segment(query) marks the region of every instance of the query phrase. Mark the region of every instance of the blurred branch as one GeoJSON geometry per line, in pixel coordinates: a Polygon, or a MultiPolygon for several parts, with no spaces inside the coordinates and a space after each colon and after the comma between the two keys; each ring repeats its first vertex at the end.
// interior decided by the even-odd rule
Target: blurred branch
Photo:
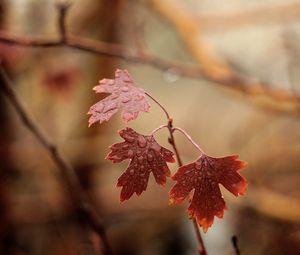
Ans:
{"type": "Polygon", "coordinates": [[[244,25],[252,25],[257,23],[272,24],[279,22],[299,21],[300,17],[300,3],[295,1],[287,1],[282,4],[278,4],[274,5],[268,4],[266,6],[262,6],[244,10],[232,11],[210,14],[198,15],[197,20],[203,30],[222,29],[231,28],[229,29],[239,28],[244,25]]]}
{"type": "Polygon", "coordinates": [[[241,254],[238,244],[238,240],[237,236],[232,236],[232,239],[231,239],[234,250],[236,255],[241,255],[241,254]]]}
{"type": "Polygon", "coordinates": [[[182,39],[186,44],[188,49],[198,62],[201,67],[202,76],[208,80],[215,82],[219,85],[241,92],[253,99],[259,102],[262,99],[263,104],[279,110],[300,111],[300,95],[294,93],[285,89],[276,89],[274,85],[266,83],[258,82],[245,78],[239,72],[219,58],[212,49],[201,36],[201,23],[200,26],[196,16],[187,9],[181,1],[175,0],[167,0],[163,1],[157,0],[151,0],[152,7],[165,18],[175,27],[182,39]]]}
{"type": "Polygon", "coordinates": [[[71,5],[69,2],[61,2],[57,3],[57,8],[59,12],[58,21],[58,27],[60,32],[61,38],[61,42],[65,42],[67,34],[66,27],[66,16],[67,12],[71,5]]]}
{"type": "Polygon", "coordinates": [[[273,191],[267,188],[260,187],[252,187],[252,189],[247,196],[246,201],[247,199],[247,205],[260,212],[271,217],[287,221],[287,220],[293,222],[300,223],[300,207],[299,198],[290,196],[279,192],[273,191]]]}
{"type": "MultiPolygon", "coordinates": [[[[0,63],[0,75],[3,81],[1,84],[0,88],[4,94],[8,99],[16,111],[24,125],[38,140],[44,147],[47,150],[59,169],[60,169],[66,183],[71,198],[77,214],[77,217],[80,223],[86,222],[88,226],[92,228],[100,237],[102,239],[105,252],[105,254],[109,255],[113,254],[105,234],[102,218],[101,220],[97,215],[94,209],[88,202],[84,195],[84,192],[82,188],[75,172],[71,165],[66,162],[59,152],[57,148],[44,134],[35,122],[31,119],[20,101],[13,88],[14,87],[13,83],[0,63]]],[[[84,233],[89,234],[85,230],[85,226],[82,226],[84,233]]]]}
{"type": "Polygon", "coordinates": [[[186,44],[187,48],[199,63],[202,68],[208,77],[219,80],[226,80],[234,78],[234,74],[232,70],[227,66],[225,62],[218,58],[211,48],[207,43],[201,36],[201,29],[196,18],[190,11],[186,9],[182,1],[172,0],[161,1],[159,0],[151,0],[153,8],[157,11],[173,25],[176,29],[178,33],[186,44]]]}
{"type": "Polygon", "coordinates": [[[280,111],[300,113],[300,95],[284,89],[279,89],[270,84],[252,81],[245,78],[216,56],[210,47],[204,41],[199,38],[199,27],[195,18],[174,0],[158,1],[160,0],[152,0],[153,5],[161,14],[169,19],[173,23],[191,51],[201,65],[188,65],[165,59],[143,51],[142,54],[136,49],[130,49],[120,45],[68,35],[65,22],[66,12],[67,8],[58,6],[59,15],[58,20],[60,36],[58,39],[49,38],[45,36],[16,36],[0,30],[0,43],[17,46],[47,48],[48,47],[60,47],[64,46],[82,51],[104,56],[119,58],[129,62],[149,65],[164,71],[170,69],[176,70],[181,75],[188,77],[200,79],[205,79],[221,86],[243,94],[256,103],[280,111]]]}

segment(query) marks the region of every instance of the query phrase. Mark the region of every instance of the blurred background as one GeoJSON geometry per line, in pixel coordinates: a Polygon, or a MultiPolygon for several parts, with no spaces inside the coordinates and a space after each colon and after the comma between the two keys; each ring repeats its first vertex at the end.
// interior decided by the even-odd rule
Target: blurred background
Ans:
{"type": "MultiPolygon", "coordinates": [[[[231,242],[231,237],[236,235],[242,255],[295,255],[300,253],[300,48],[300,1],[268,0],[263,1],[227,0],[159,0],[70,0],[71,5],[67,17],[67,32],[80,37],[122,45],[142,58],[145,53],[182,65],[202,68],[204,75],[188,75],[179,68],[162,68],[84,52],[66,47],[38,48],[26,48],[0,42],[0,56],[14,84],[18,95],[33,119],[56,145],[63,156],[74,168],[86,195],[103,220],[109,243],[116,255],[197,254],[197,243],[192,224],[186,214],[187,202],[180,206],[168,206],[168,190],[174,183],[170,179],[165,188],[156,184],[151,176],[147,191],[138,198],[134,195],[129,201],[120,204],[116,181],[128,163],[114,164],[104,160],[110,144],[122,141],[116,132],[125,126],[118,113],[108,122],[87,128],[89,107],[102,98],[91,90],[103,78],[113,78],[116,68],[128,69],[138,84],[162,103],[174,118],[174,125],[184,128],[210,156],[237,154],[249,164],[241,173],[248,179],[249,185],[246,196],[236,198],[223,189],[228,208],[222,220],[218,219],[204,236],[209,255],[236,254],[231,242]]],[[[7,99],[0,92],[0,254],[48,255],[89,254],[101,254],[101,239],[91,230],[88,237],[94,247],[90,247],[72,214],[69,197],[60,172],[47,151],[25,127],[7,99]]],[[[57,39],[57,1],[44,0],[0,0],[0,29],[19,36],[44,36],[57,39]]],[[[165,115],[152,101],[151,113],[141,113],[138,119],[127,124],[145,135],[165,122],[165,115]]],[[[185,164],[198,157],[196,149],[177,133],[176,141],[185,164]]],[[[157,135],[157,140],[170,150],[165,129],[157,135]]],[[[170,166],[173,174],[176,170],[175,164],[170,166]]]]}

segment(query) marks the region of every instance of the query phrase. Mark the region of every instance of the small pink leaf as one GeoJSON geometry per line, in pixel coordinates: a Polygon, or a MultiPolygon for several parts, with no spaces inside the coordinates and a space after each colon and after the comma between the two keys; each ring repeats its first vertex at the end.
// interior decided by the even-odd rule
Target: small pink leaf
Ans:
{"type": "Polygon", "coordinates": [[[89,108],[88,114],[90,114],[89,122],[89,126],[98,121],[101,123],[110,119],[119,109],[123,109],[122,113],[122,117],[125,122],[135,119],[140,111],[147,112],[149,111],[150,107],[143,89],[136,87],[134,82],[130,76],[127,70],[123,70],[117,69],[115,73],[115,79],[102,79],[99,85],[93,88],[98,93],[107,93],[111,94],[94,105],[89,108]]]}
{"type": "Polygon", "coordinates": [[[167,162],[175,162],[172,152],[161,146],[156,142],[153,135],[143,135],[139,134],[130,128],[126,128],[118,132],[125,141],[121,143],[117,143],[110,146],[111,151],[109,153],[105,158],[114,162],[112,163],[117,163],[126,159],[130,159],[129,165],[123,174],[118,178],[117,186],[122,187],[120,198],[121,201],[127,200],[135,193],[139,196],[142,192],[146,190],[150,173],[152,172],[157,183],[162,185],[166,183],[166,177],[170,175],[170,171],[166,163],[167,162]]]}
{"type": "Polygon", "coordinates": [[[205,232],[213,224],[214,216],[221,218],[223,217],[224,211],[227,208],[219,187],[219,183],[236,196],[244,194],[247,186],[246,179],[240,175],[237,171],[246,166],[246,162],[237,160],[238,156],[234,155],[217,158],[211,157],[203,154],[194,162],[180,167],[176,173],[172,178],[177,182],[172,188],[170,192],[170,203],[180,203],[194,191],[188,211],[189,215],[196,218],[200,226],[202,226],[205,232]]]}

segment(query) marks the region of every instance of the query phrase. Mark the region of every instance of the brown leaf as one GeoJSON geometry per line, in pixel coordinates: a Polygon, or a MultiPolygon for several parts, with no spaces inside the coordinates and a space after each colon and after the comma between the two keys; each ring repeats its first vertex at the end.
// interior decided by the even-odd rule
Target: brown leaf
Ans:
{"type": "Polygon", "coordinates": [[[180,203],[194,191],[188,211],[189,215],[196,218],[200,226],[202,226],[205,232],[213,224],[214,216],[221,218],[223,217],[224,211],[227,208],[219,187],[219,183],[236,196],[244,194],[247,186],[246,179],[240,175],[237,171],[246,166],[246,162],[237,160],[238,156],[234,155],[216,158],[203,154],[194,162],[180,167],[176,173],[172,178],[177,182],[172,188],[170,192],[170,203],[180,203]]]}
{"type": "Polygon", "coordinates": [[[99,85],[93,88],[98,93],[108,93],[112,94],[101,100],[90,108],[88,112],[91,116],[89,120],[89,126],[96,122],[100,121],[100,125],[104,121],[108,121],[119,109],[123,109],[122,113],[122,117],[125,122],[135,119],[140,111],[149,112],[150,106],[146,99],[145,93],[143,89],[136,87],[134,82],[130,76],[127,70],[123,70],[117,69],[115,73],[115,79],[102,79],[99,85]]]}
{"type": "Polygon", "coordinates": [[[162,185],[166,183],[166,177],[170,175],[170,171],[166,163],[167,162],[175,162],[172,152],[161,146],[156,142],[153,135],[143,135],[139,134],[130,128],[125,128],[119,132],[120,135],[125,141],[121,143],[117,143],[110,146],[111,151],[105,158],[111,160],[115,163],[121,162],[126,159],[130,159],[129,165],[123,174],[118,178],[117,186],[122,187],[120,198],[121,201],[127,200],[132,196],[134,192],[139,196],[142,192],[146,190],[150,173],[152,172],[157,183],[162,185]]]}

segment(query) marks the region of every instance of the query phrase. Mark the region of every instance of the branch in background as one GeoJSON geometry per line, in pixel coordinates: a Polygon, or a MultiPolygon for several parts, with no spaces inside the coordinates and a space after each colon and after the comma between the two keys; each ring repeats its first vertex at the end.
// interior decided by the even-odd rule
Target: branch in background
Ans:
{"type": "Polygon", "coordinates": [[[239,28],[244,25],[255,25],[258,23],[268,24],[272,24],[282,22],[286,22],[299,21],[300,13],[300,3],[295,1],[281,1],[284,3],[272,5],[268,4],[267,5],[253,8],[248,8],[244,10],[238,10],[210,14],[205,13],[197,16],[198,24],[200,24],[203,30],[224,29],[232,29],[239,28]]]}
{"type": "Polygon", "coordinates": [[[244,77],[235,69],[221,60],[213,50],[205,41],[201,36],[201,23],[200,26],[196,16],[190,11],[178,0],[167,0],[163,1],[155,0],[151,0],[152,7],[164,17],[175,27],[188,49],[198,62],[202,69],[202,77],[219,85],[241,92],[257,102],[273,108],[279,110],[300,112],[300,95],[296,94],[291,91],[284,89],[276,89],[274,85],[266,83],[252,81],[244,77]]]}
{"type": "Polygon", "coordinates": [[[14,86],[12,82],[3,68],[0,64],[0,75],[3,81],[0,88],[4,94],[8,99],[17,113],[24,125],[37,139],[49,153],[52,159],[60,170],[63,177],[63,181],[66,183],[69,194],[73,203],[74,209],[77,210],[79,219],[81,221],[87,221],[87,224],[99,235],[102,240],[105,252],[105,254],[109,255],[113,254],[107,239],[102,221],[96,213],[96,212],[85,197],[84,192],[81,186],[77,176],[74,170],[71,165],[66,162],[59,152],[57,148],[44,134],[34,121],[31,119],[20,101],[13,88],[14,86]]]}
{"type": "MultiPolygon", "coordinates": [[[[223,87],[232,89],[234,91],[244,94],[255,102],[279,111],[292,112],[300,113],[300,96],[289,91],[275,88],[270,84],[265,84],[257,82],[253,82],[243,78],[228,67],[223,63],[218,61],[215,56],[211,57],[209,54],[210,50],[206,46],[202,49],[195,51],[198,56],[203,67],[187,65],[182,64],[155,56],[145,52],[142,54],[119,45],[67,35],[65,29],[60,28],[60,32],[63,33],[59,39],[54,39],[43,37],[16,36],[0,31],[0,43],[28,47],[38,47],[42,48],[53,47],[60,47],[65,46],[87,52],[104,56],[119,58],[129,62],[149,65],[164,71],[170,69],[177,70],[179,74],[188,77],[200,79],[205,79],[223,87]]],[[[195,46],[197,42],[192,39],[186,40],[195,46]]],[[[180,28],[182,35],[185,30],[184,28],[180,28]]],[[[191,35],[189,28],[186,32],[191,35]]],[[[177,10],[175,14],[179,12],[177,10]]]]}
{"type": "MultiPolygon", "coordinates": [[[[88,236],[88,232],[85,225],[87,225],[98,234],[102,241],[105,255],[112,255],[113,253],[106,236],[103,222],[101,218],[97,215],[96,211],[88,201],[84,194],[84,191],[72,166],[62,157],[57,148],[44,134],[35,122],[31,119],[20,101],[13,88],[14,84],[9,77],[0,62],[0,75],[3,81],[0,88],[4,94],[8,99],[16,111],[24,125],[37,139],[48,152],[55,163],[61,172],[63,180],[66,184],[67,188],[79,221],[86,236],[88,236]],[[87,223],[84,225],[81,223],[87,223]]],[[[66,38],[65,19],[65,15],[67,10],[67,5],[58,5],[60,17],[59,18],[59,25],[62,41],[66,38]]],[[[47,42],[43,45],[55,45],[59,42],[47,42]]]]}
{"type": "Polygon", "coordinates": [[[241,255],[241,254],[238,244],[238,240],[237,236],[232,236],[232,239],[231,239],[234,250],[236,255],[241,255]]]}

